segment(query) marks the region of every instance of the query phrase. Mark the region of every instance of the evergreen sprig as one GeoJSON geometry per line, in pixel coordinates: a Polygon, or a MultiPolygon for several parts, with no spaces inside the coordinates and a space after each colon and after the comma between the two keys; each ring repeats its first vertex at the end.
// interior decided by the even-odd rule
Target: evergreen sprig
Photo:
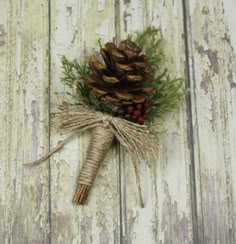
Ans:
{"type": "Polygon", "coordinates": [[[89,74],[91,73],[91,71],[89,67],[87,62],[83,62],[82,64],[79,64],[78,60],[74,59],[75,60],[70,61],[64,56],[62,56],[61,60],[63,72],[63,75],[61,79],[63,83],[71,88],[79,81],[83,83],[84,83],[84,77],[89,74]]]}
{"type": "Polygon", "coordinates": [[[152,27],[148,27],[145,31],[141,32],[135,32],[135,34],[129,36],[130,39],[135,42],[138,46],[142,48],[142,52],[148,57],[148,61],[150,65],[151,65],[153,69],[158,69],[159,71],[159,65],[163,58],[162,47],[161,49],[162,40],[159,36],[159,34],[160,30],[152,27]]]}
{"type": "Polygon", "coordinates": [[[89,89],[85,80],[85,77],[90,74],[92,72],[87,62],[86,61],[80,64],[77,59],[71,60],[73,61],[68,60],[65,56],[62,56],[61,63],[62,63],[63,75],[61,79],[64,84],[73,89],[75,88],[76,91],[83,101],[88,105],[94,108],[95,110],[108,113],[112,113],[112,109],[109,105],[98,98],[91,93],[89,89]]]}
{"type": "Polygon", "coordinates": [[[137,32],[133,35],[129,35],[129,39],[133,41],[142,48],[143,52],[148,58],[149,67],[151,68],[154,79],[152,83],[154,93],[149,99],[154,102],[153,106],[149,109],[149,115],[152,120],[155,118],[163,118],[166,113],[177,109],[181,100],[186,94],[187,91],[183,89],[184,78],[177,78],[171,79],[168,71],[165,67],[163,71],[163,65],[164,55],[162,51],[163,49],[161,45],[163,40],[161,38],[159,29],[148,27],[145,31],[141,32],[137,32]]]}

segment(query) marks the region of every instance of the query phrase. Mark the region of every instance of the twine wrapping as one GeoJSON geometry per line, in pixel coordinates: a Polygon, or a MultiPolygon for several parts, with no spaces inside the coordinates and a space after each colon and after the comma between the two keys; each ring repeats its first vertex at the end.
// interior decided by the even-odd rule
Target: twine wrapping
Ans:
{"type": "Polygon", "coordinates": [[[75,194],[73,198],[73,202],[76,204],[84,204],[87,198],[88,192],[94,181],[100,165],[105,157],[107,152],[111,145],[114,137],[114,134],[108,129],[101,126],[98,126],[92,130],[92,134],[89,146],[87,152],[86,160],[85,161],[80,172],[79,177],[78,175],[77,188],[75,194]]]}
{"type": "Polygon", "coordinates": [[[83,165],[77,181],[77,188],[72,201],[76,204],[85,204],[89,190],[93,184],[95,178],[99,167],[111,145],[114,135],[120,143],[127,151],[130,155],[134,165],[139,197],[141,206],[143,207],[143,201],[141,192],[139,172],[136,161],[140,161],[144,160],[150,167],[150,163],[156,156],[158,145],[155,136],[151,134],[146,126],[133,123],[126,120],[96,111],[81,103],[80,104],[61,107],[61,111],[57,115],[57,120],[59,123],[59,128],[67,132],[72,134],[54,148],[48,153],[30,164],[31,165],[39,164],[61,149],[64,145],[76,135],[86,130],[92,129],[92,135],[88,150],[86,159],[83,165]]]}

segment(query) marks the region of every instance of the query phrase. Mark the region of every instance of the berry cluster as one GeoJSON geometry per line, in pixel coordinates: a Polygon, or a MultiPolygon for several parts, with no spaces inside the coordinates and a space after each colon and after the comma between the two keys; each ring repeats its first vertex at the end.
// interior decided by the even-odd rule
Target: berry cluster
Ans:
{"type": "Polygon", "coordinates": [[[135,123],[144,124],[145,121],[149,119],[148,112],[149,108],[153,105],[153,102],[151,101],[146,101],[145,103],[139,104],[133,106],[121,107],[118,111],[118,116],[126,119],[135,123]]]}

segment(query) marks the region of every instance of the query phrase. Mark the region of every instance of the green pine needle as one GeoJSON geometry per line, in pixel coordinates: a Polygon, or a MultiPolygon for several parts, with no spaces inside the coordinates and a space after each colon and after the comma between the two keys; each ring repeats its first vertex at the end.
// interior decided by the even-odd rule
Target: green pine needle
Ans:
{"type": "Polygon", "coordinates": [[[178,78],[171,79],[167,69],[163,69],[163,65],[164,55],[162,51],[162,40],[160,37],[159,29],[148,27],[145,31],[141,32],[136,32],[132,37],[130,34],[129,39],[133,41],[142,48],[143,52],[148,58],[149,65],[152,71],[152,74],[154,78],[152,85],[154,90],[154,94],[148,99],[154,102],[154,104],[149,111],[149,115],[151,119],[158,118],[162,119],[166,113],[177,109],[181,100],[186,94],[186,90],[183,90],[184,79],[178,78]]]}
{"type": "Polygon", "coordinates": [[[63,72],[63,75],[61,79],[64,84],[71,88],[75,88],[77,92],[84,102],[88,105],[94,108],[95,110],[112,114],[112,109],[109,105],[98,98],[92,94],[90,89],[89,89],[85,80],[86,76],[92,73],[91,69],[88,64],[89,63],[85,62],[81,64],[75,58],[73,61],[69,61],[64,55],[61,60],[63,72]]]}

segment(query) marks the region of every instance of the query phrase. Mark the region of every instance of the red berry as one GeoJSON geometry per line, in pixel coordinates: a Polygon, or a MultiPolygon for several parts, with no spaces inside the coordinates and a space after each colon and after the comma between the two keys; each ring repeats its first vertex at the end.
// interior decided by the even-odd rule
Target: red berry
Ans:
{"type": "Polygon", "coordinates": [[[119,111],[118,109],[118,114],[121,115],[122,115],[126,112],[125,111],[124,109],[120,109],[119,111]]]}
{"type": "Polygon", "coordinates": [[[141,111],[137,110],[136,109],[133,113],[135,116],[140,117],[141,115],[141,111]]]}
{"type": "Polygon", "coordinates": [[[148,114],[146,114],[143,116],[144,120],[148,120],[149,117],[148,114]]]}
{"type": "Polygon", "coordinates": [[[153,102],[152,101],[148,101],[145,103],[145,107],[148,108],[152,106],[153,104],[153,102]]]}
{"type": "Polygon", "coordinates": [[[153,104],[153,101],[149,101],[150,106],[154,105],[153,104]]]}
{"type": "Polygon", "coordinates": [[[133,115],[132,117],[132,121],[135,122],[137,121],[137,116],[133,115]]]}
{"type": "Polygon", "coordinates": [[[133,113],[134,108],[132,107],[134,106],[129,106],[127,107],[127,111],[129,114],[133,113]]]}
{"type": "Polygon", "coordinates": [[[139,125],[140,124],[143,124],[144,122],[144,118],[142,117],[141,116],[138,120],[139,125]]]}
{"type": "Polygon", "coordinates": [[[142,110],[143,106],[142,104],[137,104],[136,107],[138,110],[142,110]]]}

